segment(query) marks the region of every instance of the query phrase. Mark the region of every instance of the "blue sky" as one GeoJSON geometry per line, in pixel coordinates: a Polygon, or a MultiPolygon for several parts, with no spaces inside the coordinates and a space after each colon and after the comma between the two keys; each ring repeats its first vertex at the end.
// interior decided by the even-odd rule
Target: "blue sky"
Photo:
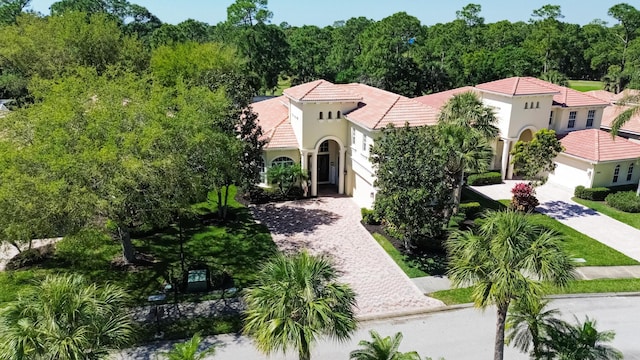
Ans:
{"type": "MultiPolygon", "coordinates": [[[[612,24],[616,21],[607,15],[607,10],[612,6],[625,0],[502,0],[387,0],[270,0],[268,8],[275,14],[271,23],[278,24],[284,21],[297,27],[305,24],[323,26],[330,25],[337,20],[345,20],[359,15],[378,20],[397,12],[404,11],[420,19],[423,25],[432,25],[439,22],[447,22],[455,19],[455,12],[470,2],[482,4],[482,14],[488,22],[495,22],[500,20],[529,21],[532,11],[546,4],[560,4],[565,17],[562,21],[584,25],[597,18],[602,19],[612,24]]],[[[215,24],[226,19],[226,9],[234,0],[128,0],[147,8],[164,22],[175,24],[190,18],[211,24],[215,24]]],[[[48,8],[55,1],[47,0],[32,0],[31,8],[45,14],[49,13],[48,8]]],[[[637,0],[626,0],[638,8],[637,0]]]]}

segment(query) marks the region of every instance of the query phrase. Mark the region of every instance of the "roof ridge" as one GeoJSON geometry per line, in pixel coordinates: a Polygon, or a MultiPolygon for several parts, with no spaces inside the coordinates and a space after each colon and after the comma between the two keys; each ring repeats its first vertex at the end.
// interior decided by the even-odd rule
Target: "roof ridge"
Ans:
{"type": "Polygon", "coordinates": [[[516,77],[516,81],[512,89],[512,94],[510,95],[515,95],[517,91],[517,90],[521,77],[516,77]]]}
{"type": "Polygon", "coordinates": [[[402,96],[398,94],[396,99],[375,124],[373,128],[377,128],[380,123],[387,115],[394,106],[395,106],[402,96]]]}
{"type": "Polygon", "coordinates": [[[595,145],[595,158],[598,160],[596,161],[600,161],[600,133],[598,129],[593,129],[596,137],[595,145]]]}
{"type": "Polygon", "coordinates": [[[320,84],[325,81],[324,79],[315,80],[317,81],[317,83],[316,85],[312,87],[299,98],[302,99],[306,96],[312,91],[316,89],[320,84]]]}

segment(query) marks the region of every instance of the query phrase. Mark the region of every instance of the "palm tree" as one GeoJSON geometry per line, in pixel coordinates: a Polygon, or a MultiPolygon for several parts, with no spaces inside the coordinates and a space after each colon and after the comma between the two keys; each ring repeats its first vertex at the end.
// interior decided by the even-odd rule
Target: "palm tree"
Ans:
{"type": "Polygon", "coordinates": [[[545,310],[545,308],[548,304],[548,300],[542,300],[538,298],[534,298],[531,302],[523,301],[517,301],[510,307],[506,321],[505,328],[508,334],[504,341],[508,345],[513,343],[515,347],[524,352],[528,352],[531,345],[532,347],[531,356],[535,359],[541,359],[543,354],[543,345],[546,334],[553,329],[557,329],[561,328],[566,324],[561,320],[557,319],[560,313],[557,309],[545,310]]]}
{"type": "Polygon", "coordinates": [[[311,347],[319,336],[328,336],[340,341],[347,340],[356,328],[356,321],[354,316],[355,294],[348,285],[337,282],[338,273],[325,257],[314,257],[305,251],[293,256],[279,255],[267,263],[259,273],[255,285],[246,291],[245,298],[247,307],[244,331],[255,339],[258,349],[269,355],[276,350],[285,352],[290,348],[297,349],[300,360],[309,360],[311,347]]]}
{"type": "Polygon", "coordinates": [[[199,351],[199,349],[202,339],[200,335],[197,332],[189,341],[182,343],[175,344],[174,346],[168,353],[164,354],[167,360],[202,360],[206,358],[204,357],[215,355],[215,349],[213,346],[203,351],[199,351]]]}
{"type": "Polygon", "coordinates": [[[600,332],[596,330],[596,321],[586,317],[585,321],[581,323],[576,319],[576,325],[567,324],[566,326],[553,328],[550,329],[544,345],[548,348],[550,358],[556,358],[560,360],[571,360],[575,359],[588,360],[615,360],[624,358],[622,353],[611,346],[604,344],[613,340],[615,336],[615,332],[610,330],[600,332]]]}
{"type": "Polygon", "coordinates": [[[504,352],[504,336],[505,322],[510,303],[514,300],[530,302],[542,294],[544,283],[551,283],[557,286],[564,286],[573,276],[573,265],[569,257],[560,246],[561,239],[558,234],[532,222],[530,215],[511,211],[504,212],[490,212],[485,215],[485,221],[477,232],[469,231],[455,231],[445,243],[449,258],[449,277],[455,287],[473,286],[472,297],[476,306],[484,309],[490,305],[497,306],[497,316],[494,359],[502,360],[504,352]]]}
{"type": "Polygon", "coordinates": [[[373,341],[361,340],[358,345],[364,348],[355,350],[350,353],[350,359],[355,360],[420,360],[420,356],[415,352],[402,353],[398,351],[399,346],[403,338],[402,333],[398,332],[392,337],[388,336],[383,338],[376,331],[372,330],[370,332],[373,341]]]}
{"type": "Polygon", "coordinates": [[[622,106],[626,106],[626,109],[619,114],[612,122],[611,129],[612,136],[616,136],[621,128],[629,121],[634,117],[640,115],[640,94],[636,93],[632,93],[624,97],[616,102],[616,104],[622,106]]]}
{"type": "Polygon", "coordinates": [[[0,311],[0,358],[17,360],[38,359],[65,360],[89,360],[105,358],[110,350],[122,347],[132,340],[132,321],[126,312],[126,295],[124,291],[112,285],[101,287],[94,284],[87,285],[81,276],[74,275],[47,277],[0,311]]]}
{"type": "Polygon", "coordinates": [[[454,124],[467,129],[472,129],[478,131],[482,136],[488,140],[492,140],[499,134],[499,130],[495,125],[497,120],[495,114],[491,108],[485,106],[475,93],[470,91],[455,95],[442,107],[439,118],[439,122],[444,123],[454,124]]]}

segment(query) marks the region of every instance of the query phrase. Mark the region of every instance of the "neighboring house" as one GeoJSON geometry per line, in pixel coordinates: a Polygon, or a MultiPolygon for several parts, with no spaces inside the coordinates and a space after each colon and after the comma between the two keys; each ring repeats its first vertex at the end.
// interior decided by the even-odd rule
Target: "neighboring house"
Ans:
{"type": "MultiPolygon", "coordinates": [[[[633,105],[640,105],[640,104],[635,104],[619,105],[618,102],[630,95],[640,95],[640,90],[635,90],[627,89],[620,93],[616,94],[602,90],[587,92],[593,96],[596,96],[606,101],[611,104],[605,109],[602,120],[601,129],[608,131],[611,131],[611,127],[614,119],[623,112],[628,109],[633,105]]],[[[640,143],[640,114],[633,117],[618,131],[618,135],[633,141],[640,143]]]]}
{"type": "Polygon", "coordinates": [[[605,109],[610,105],[609,101],[531,77],[515,77],[423,96],[412,99],[362,84],[333,84],[323,79],[286,89],[283,96],[254,103],[253,106],[268,142],[265,148],[263,174],[269,166],[285,163],[298,163],[310,173],[310,194],[315,197],[318,193],[318,186],[323,184],[334,185],[337,193],[350,195],[362,207],[371,207],[375,198],[375,174],[369,159],[370,147],[386,124],[418,126],[436,124],[440,108],[454,95],[468,91],[474,91],[485,105],[494,109],[500,134],[492,143],[494,154],[492,168],[501,171],[505,179],[513,178],[513,167],[510,163],[510,152],[515,142],[531,140],[535,132],[543,128],[553,129],[560,135],[569,134],[561,140],[566,149],[566,153],[556,159],[557,169],[550,176],[550,180],[572,188],[577,185],[600,186],[638,182],[639,170],[640,146],[623,139],[613,141],[609,133],[599,130],[605,109]],[[595,154],[584,152],[583,146],[595,149],[595,154]]]}

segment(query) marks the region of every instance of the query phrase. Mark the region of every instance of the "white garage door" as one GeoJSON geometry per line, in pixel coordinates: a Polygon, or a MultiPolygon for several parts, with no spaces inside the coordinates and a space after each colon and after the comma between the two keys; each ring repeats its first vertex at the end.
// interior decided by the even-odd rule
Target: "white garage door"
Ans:
{"type": "Polygon", "coordinates": [[[353,192],[353,196],[355,201],[359,207],[373,208],[373,200],[371,194],[374,190],[373,186],[357,173],[355,173],[355,187],[353,192]]]}
{"type": "Polygon", "coordinates": [[[548,181],[562,186],[570,189],[574,189],[575,187],[581,185],[586,187],[590,187],[590,179],[586,169],[579,168],[571,166],[567,164],[560,162],[556,162],[556,168],[554,172],[549,174],[548,181]]]}

